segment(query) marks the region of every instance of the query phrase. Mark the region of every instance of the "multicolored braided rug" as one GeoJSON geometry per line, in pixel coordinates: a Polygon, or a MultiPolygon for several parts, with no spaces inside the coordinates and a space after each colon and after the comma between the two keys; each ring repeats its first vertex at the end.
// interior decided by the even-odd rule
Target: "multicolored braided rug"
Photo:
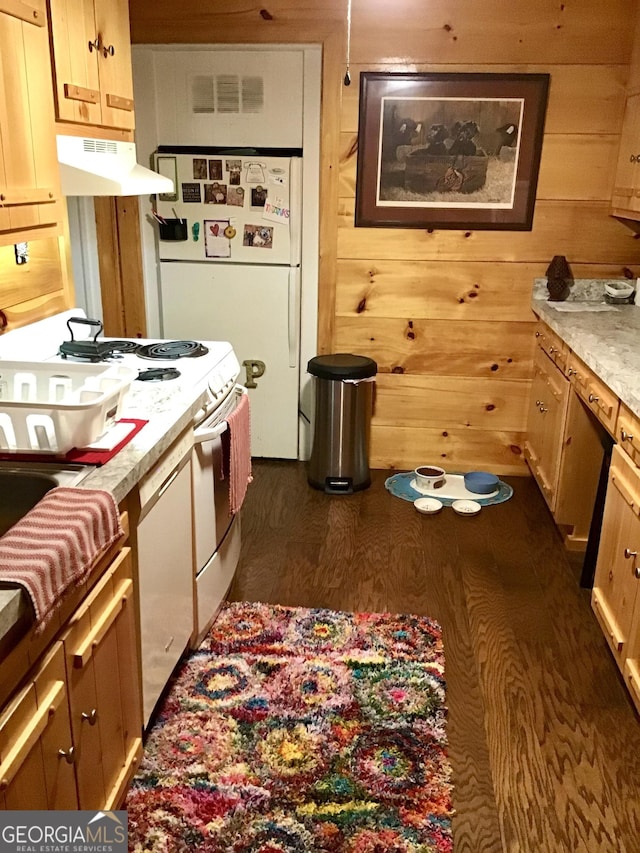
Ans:
{"type": "Polygon", "coordinates": [[[146,741],[144,757],[127,798],[130,850],[169,853],[312,853],[316,851],[345,851],[349,853],[451,853],[451,772],[446,753],[444,659],[440,627],[428,618],[402,615],[333,612],[329,610],[294,608],[242,602],[226,605],[200,649],[191,655],[180,669],[146,741]]]}

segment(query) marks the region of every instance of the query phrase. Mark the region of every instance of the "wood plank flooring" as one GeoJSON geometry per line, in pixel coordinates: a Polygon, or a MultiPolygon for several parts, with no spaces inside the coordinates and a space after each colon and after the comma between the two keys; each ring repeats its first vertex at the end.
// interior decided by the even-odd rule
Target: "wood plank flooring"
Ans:
{"type": "Polygon", "coordinates": [[[257,460],[242,516],[243,547],[230,599],[355,611],[410,612],[435,618],[443,628],[446,662],[449,750],[455,788],[454,847],[459,853],[640,853],[640,723],[591,610],[588,591],[579,588],[579,569],[568,561],[558,533],[532,479],[508,478],[515,491],[511,501],[485,509],[476,517],[458,517],[448,508],[435,517],[420,516],[410,503],[393,497],[383,488],[388,471],[372,471],[372,487],[353,496],[329,496],[308,487],[304,463],[257,460]]]}

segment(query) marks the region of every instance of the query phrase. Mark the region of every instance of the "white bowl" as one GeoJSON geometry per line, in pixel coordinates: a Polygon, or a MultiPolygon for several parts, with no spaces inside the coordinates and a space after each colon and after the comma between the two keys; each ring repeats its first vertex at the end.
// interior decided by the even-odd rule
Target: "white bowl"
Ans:
{"type": "Polygon", "coordinates": [[[635,288],[634,284],[627,282],[616,282],[605,283],[605,293],[614,298],[627,298],[634,292],[635,288]]]}
{"type": "Polygon", "coordinates": [[[451,505],[454,510],[457,514],[466,516],[478,514],[482,508],[480,504],[472,500],[463,499],[454,501],[451,505]]]}
{"type": "Polygon", "coordinates": [[[430,515],[435,514],[441,511],[443,507],[443,503],[435,498],[425,497],[414,500],[414,506],[417,511],[423,514],[430,515]]]}

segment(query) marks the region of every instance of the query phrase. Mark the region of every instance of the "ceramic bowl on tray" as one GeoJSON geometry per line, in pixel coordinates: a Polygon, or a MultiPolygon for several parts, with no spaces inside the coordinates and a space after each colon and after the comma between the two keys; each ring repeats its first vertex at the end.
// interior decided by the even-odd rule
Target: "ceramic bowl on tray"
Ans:
{"type": "Polygon", "coordinates": [[[473,471],[464,475],[464,483],[467,491],[477,494],[490,494],[498,490],[499,484],[499,480],[497,476],[488,472],[480,471],[473,471]]]}
{"type": "Polygon", "coordinates": [[[481,509],[481,505],[475,501],[463,499],[454,501],[451,506],[458,515],[469,516],[475,515],[479,513],[481,509]]]}
{"type": "Polygon", "coordinates": [[[415,483],[420,491],[436,489],[442,486],[445,481],[445,470],[438,466],[425,465],[417,467],[414,471],[415,477],[415,483]]]}
{"type": "Polygon", "coordinates": [[[435,514],[441,511],[443,507],[443,503],[439,500],[429,497],[424,497],[415,500],[414,505],[415,509],[422,514],[431,515],[435,514]]]}

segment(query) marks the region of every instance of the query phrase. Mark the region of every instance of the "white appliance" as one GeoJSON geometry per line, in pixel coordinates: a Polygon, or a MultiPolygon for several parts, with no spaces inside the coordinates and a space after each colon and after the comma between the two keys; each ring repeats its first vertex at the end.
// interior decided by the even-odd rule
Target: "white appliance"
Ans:
{"type": "MultiPolygon", "coordinates": [[[[144,418],[173,408],[172,397],[187,387],[207,391],[206,401],[194,418],[192,431],[168,448],[139,483],[140,521],[137,533],[144,719],[146,726],[170,675],[187,647],[199,643],[214,619],[232,581],[238,563],[240,548],[240,516],[229,514],[229,478],[222,479],[222,439],[227,419],[244,391],[236,382],[241,368],[231,344],[225,341],[200,341],[202,354],[174,359],[141,357],[138,352],[125,352],[114,362],[141,372],[178,370],[181,376],[163,381],[134,381],[121,409],[120,417],[144,418]]],[[[58,362],[63,377],[65,364],[75,360],[61,358],[57,347],[69,338],[68,320],[83,316],[82,309],[73,309],[0,336],[0,359],[58,362]]],[[[93,326],[72,323],[75,339],[81,341],[93,337],[93,326]]],[[[144,348],[157,343],[170,351],[165,341],[135,340],[128,343],[144,348]]]]}
{"type": "Polygon", "coordinates": [[[175,194],[158,195],[156,209],[159,259],[162,328],[164,337],[230,340],[243,368],[242,380],[250,394],[252,456],[288,458],[298,457],[298,403],[300,366],[301,150],[297,149],[280,150],[201,148],[172,148],[159,146],[156,156],[156,169],[175,182],[175,194]]]}

